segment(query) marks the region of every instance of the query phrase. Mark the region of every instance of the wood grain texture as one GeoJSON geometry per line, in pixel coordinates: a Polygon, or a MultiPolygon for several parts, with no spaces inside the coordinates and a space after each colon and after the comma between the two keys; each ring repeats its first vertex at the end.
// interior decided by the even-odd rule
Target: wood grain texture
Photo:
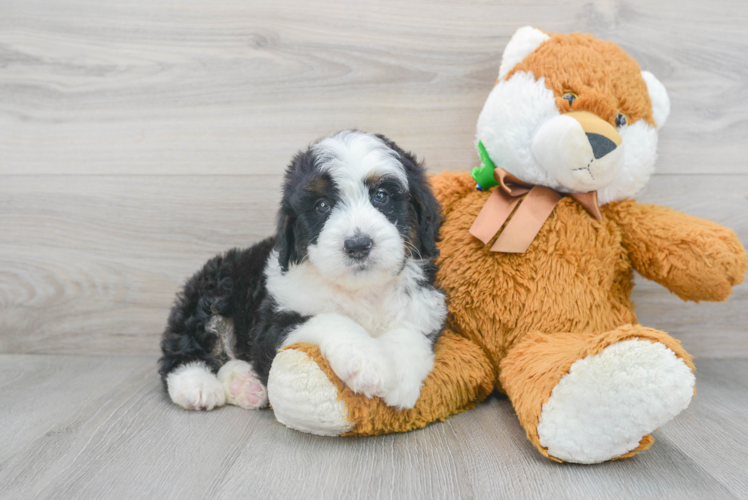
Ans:
{"type": "Polygon", "coordinates": [[[110,398],[119,391],[124,380],[128,391],[132,388],[131,380],[135,372],[152,374],[156,366],[155,359],[119,357],[98,358],[90,357],[56,356],[24,357],[0,355],[0,392],[3,403],[0,407],[0,463],[4,463],[15,454],[24,451],[30,443],[39,438],[51,443],[57,438],[75,433],[78,427],[65,424],[65,419],[82,406],[103,397],[110,398]]]}
{"type": "Polygon", "coordinates": [[[276,172],[299,147],[326,133],[352,126],[384,133],[428,159],[434,170],[465,168],[477,161],[471,145],[477,116],[497,74],[501,52],[515,29],[530,24],[552,32],[587,31],[619,43],[670,89],[674,111],[662,135],[660,172],[745,173],[745,151],[742,139],[748,132],[748,4],[742,0],[624,1],[561,0],[556,2],[383,0],[378,2],[233,0],[174,2],[162,0],[135,0],[122,4],[89,0],[9,1],[0,4],[0,172],[7,174],[192,174],[276,172]]]}
{"type": "Polygon", "coordinates": [[[0,390],[0,407],[4,423],[20,432],[0,431],[0,498],[372,498],[561,498],[614,499],[744,498],[748,480],[744,472],[748,467],[745,413],[748,409],[748,360],[703,360],[698,362],[698,395],[689,409],[654,434],[657,440],[651,449],[635,458],[591,466],[552,463],[539,455],[526,438],[507,399],[493,397],[475,409],[421,430],[403,434],[362,438],[325,438],[295,432],[276,422],[270,410],[246,411],[232,406],[209,412],[187,412],[170,403],[159,385],[151,357],[0,356],[0,369],[5,374],[18,374],[0,390]]]}

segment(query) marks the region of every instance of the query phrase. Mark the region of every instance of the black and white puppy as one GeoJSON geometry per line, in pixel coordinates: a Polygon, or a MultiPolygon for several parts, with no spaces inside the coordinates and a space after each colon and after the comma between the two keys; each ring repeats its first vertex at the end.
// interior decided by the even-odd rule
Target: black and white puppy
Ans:
{"type": "Polygon", "coordinates": [[[434,285],[440,208],[430,189],[422,164],[383,136],[347,130],[321,140],[295,156],[286,171],[276,236],[243,250],[235,249],[212,259],[188,281],[172,309],[161,343],[160,375],[173,402],[187,409],[210,409],[228,403],[251,409],[267,405],[267,381],[272,361],[280,348],[298,342],[317,344],[333,370],[354,392],[381,397],[390,407],[413,408],[420,394],[421,384],[434,365],[433,345],[447,316],[444,296],[434,285]]]}

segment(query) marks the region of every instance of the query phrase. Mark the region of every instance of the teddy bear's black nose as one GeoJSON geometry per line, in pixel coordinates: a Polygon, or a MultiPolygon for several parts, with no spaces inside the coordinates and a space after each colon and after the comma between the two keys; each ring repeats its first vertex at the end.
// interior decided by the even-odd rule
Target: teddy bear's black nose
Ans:
{"type": "Polygon", "coordinates": [[[600,134],[592,133],[586,133],[586,135],[592,148],[595,159],[600,159],[617,148],[616,144],[610,139],[600,134]]]}

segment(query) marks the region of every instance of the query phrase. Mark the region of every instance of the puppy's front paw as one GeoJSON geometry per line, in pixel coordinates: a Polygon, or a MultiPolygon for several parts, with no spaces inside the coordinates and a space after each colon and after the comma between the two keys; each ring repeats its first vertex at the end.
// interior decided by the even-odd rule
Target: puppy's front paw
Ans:
{"type": "Polygon", "coordinates": [[[389,384],[389,374],[391,373],[386,358],[374,342],[347,342],[340,345],[327,349],[325,355],[333,371],[350,389],[357,393],[363,394],[369,398],[383,395],[389,384]]]}
{"type": "Polygon", "coordinates": [[[224,389],[216,377],[201,361],[182,365],[167,376],[168,393],[174,403],[188,410],[209,410],[225,405],[224,389]]]}
{"type": "Polygon", "coordinates": [[[388,406],[396,407],[401,410],[410,409],[414,407],[420,395],[422,385],[420,381],[413,382],[407,381],[400,381],[393,390],[387,391],[381,395],[382,398],[388,406]]]}
{"type": "Polygon", "coordinates": [[[241,360],[231,360],[221,367],[217,376],[224,389],[226,397],[228,403],[234,405],[247,409],[257,409],[266,406],[268,402],[267,390],[261,383],[249,364],[241,360]]]}

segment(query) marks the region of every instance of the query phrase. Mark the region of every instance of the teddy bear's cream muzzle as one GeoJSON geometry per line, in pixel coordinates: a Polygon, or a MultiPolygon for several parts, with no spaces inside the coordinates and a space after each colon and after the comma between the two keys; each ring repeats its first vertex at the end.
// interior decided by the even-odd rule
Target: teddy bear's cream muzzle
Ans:
{"type": "Polygon", "coordinates": [[[560,115],[545,122],[535,134],[532,144],[532,152],[536,159],[555,179],[571,192],[586,192],[593,191],[606,187],[614,178],[620,167],[623,154],[622,137],[612,125],[590,112],[578,111],[560,115]]]}

